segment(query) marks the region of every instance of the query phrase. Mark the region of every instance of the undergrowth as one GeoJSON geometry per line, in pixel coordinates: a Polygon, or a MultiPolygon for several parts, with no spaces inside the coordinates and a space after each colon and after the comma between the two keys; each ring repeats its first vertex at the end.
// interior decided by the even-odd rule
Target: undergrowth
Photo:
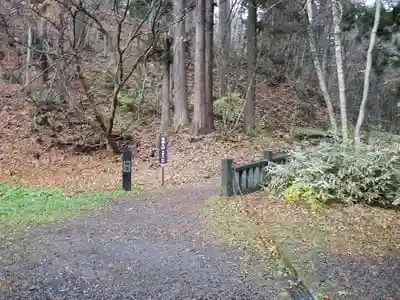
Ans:
{"type": "Polygon", "coordinates": [[[221,118],[224,130],[224,131],[228,132],[235,130],[240,123],[242,119],[242,111],[244,102],[244,98],[241,94],[236,92],[231,94],[228,96],[217,99],[213,102],[215,114],[221,118]]]}
{"type": "Polygon", "coordinates": [[[360,203],[373,206],[392,207],[399,204],[400,194],[400,147],[395,144],[390,144],[377,141],[370,145],[363,145],[357,152],[338,143],[330,142],[324,142],[309,149],[298,147],[290,153],[290,158],[287,164],[283,165],[271,163],[266,168],[267,179],[266,184],[266,190],[270,193],[284,197],[288,202],[304,202],[310,205],[313,209],[317,209],[324,205],[333,201],[348,203],[360,203]]]}
{"type": "Polygon", "coordinates": [[[69,195],[61,189],[47,188],[26,188],[16,187],[0,183],[0,228],[4,231],[15,231],[27,229],[31,226],[39,224],[52,223],[79,216],[83,214],[100,208],[104,205],[105,201],[129,195],[129,193],[121,191],[96,193],[89,192],[69,195]]]}

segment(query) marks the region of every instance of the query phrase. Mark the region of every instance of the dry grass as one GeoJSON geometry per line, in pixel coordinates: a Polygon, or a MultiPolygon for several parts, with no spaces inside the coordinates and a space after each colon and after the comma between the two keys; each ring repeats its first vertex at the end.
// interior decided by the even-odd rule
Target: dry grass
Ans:
{"type": "MultiPolygon", "coordinates": [[[[290,204],[280,200],[267,197],[263,191],[242,197],[235,197],[228,199],[210,199],[209,205],[207,209],[208,220],[207,225],[210,230],[224,241],[246,250],[249,255],[261,257],[268,264],[277,266],[280,271],[298,275],[300,279],[322,299],[328,294],[335,295],[336,299],[346,299],[351,293],[342,281],[347,279],[338,273],[328,282],[320,282],[318,276],[320,266],[319,253],[338,258],[338,265],[327,265],[326,267],[333,270],[341,270],[341,263],[353,262],[359,265],[384,264],[385,260],[400,256],[400,211],[387,210],[359,205],[348,206],[335,205],[313,213],[308,207],[290,204]]],[[[354,289],[363,289],[359,287],[353,286],[354,289]]],[[[357,276],[361,274],[353,274],[349,276],[357,276]]]]}
{"type": "Polygon", "coordinates": [[[341,205],[335,205],[325,208],[319,212],[314,212],[305,206],[290,204],[280,200],[267,198],[262,192],[247,197],[252,209],[252,216],[265,226],[280,232],[282,240],[292,240],[292,242],[300,245],[302,241],[306,241],[304,251],[308,248],[321,249],[332,252],[351,254],[355,259],[379,259],[389,255],[400,255],[400,215],[399,211],[371,207],[360,205],[345,206],[341,205]]]}
{"type": "MultiPolygon", "coordinates": [[[[384,265],[386,261],[395,261],[400,255],[400,212],[396,211],[358,205],[347,206],[337,205],[326,207],[321,211],[315,212],[302,205],[289,204],[282,200],[271,199],[262,192],[245,197],[249,217],[265,230],[266,237],[273,238],[274,242],[281,246],[284,250],[285,256],[304,282],[318,294],[330,294],[342,299],[350,292],[342,281],[347,279],[341,274],[333,275],[329,282],[320,282],[319,276],[320,268],[324,266],[319,257],[332,257],[335,265],[326,265],[330,269],[339,271],[344,270],[348,267],[348,261],[352,264],[369,266],[384,265]]],[[[358,276],[354,269],[349,276],[358,276]]],[[[362,289],[362,287],[352,287],[356,289],[362,289]]]]}

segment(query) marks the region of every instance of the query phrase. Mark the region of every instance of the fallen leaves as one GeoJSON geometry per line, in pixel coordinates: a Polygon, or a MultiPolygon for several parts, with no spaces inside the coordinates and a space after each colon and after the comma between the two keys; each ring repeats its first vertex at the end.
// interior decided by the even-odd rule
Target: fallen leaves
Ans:
{"type": "MultiPolygon", "coordinates": [[[[121,189],[121,158],[110,155],[107,151],[101,150],[104,146],[90,112],[85,110],[83,119],[66,106],[50,112],[43,108],[43,115],[53,123],[53,129],[45,126],[32,126],[32,109],[22,95],[14,94],[12,100],[9,97],[9,87],[0,92],[0,133],[2,141],[0,145],[0,181],[18,185],[34,187],[41,186],[60,187],[75,191],[96,190],[104,191],[121,189]],[[94,151],[90,154],[74,155],[74,148],[85,149],[86,142],[94,151]]],[[[188,130],[169,136],[169,162],[165,167],[165,185],[201,182],[220,175],[220,159],[224,157],[232,157],[236,163],[248,162],[260,157],[263,150],[280,150],[288,146],[280,137],[274,138],[271,130],[287,131],[300,120],[297,111],[301,105],[290,86],[270,87],[262,76],[257,76],[257,117],[259,121],[256,136],[250,140],[239,131],[235,132],[230,140],[223,140],[221,126],[216,122],[217,129],[215,133],[194,140],[188,130]]],[[[132,145],[134,149],[133,178],[136,185],[142,188],[153,188],[160,185],[160,170],[154,152],[157,144],[158,122],[158,90],[153,86],[158,86],[159,74],[156,67],[148,63],[148,68],[140,71],[127,81],[126,88],[133,91],[143,84],[143,72],[147,72],[146,89],[145,98],[139,120],[134,127],[132,121],[139,113],[131,114],[118,108],[114,127],[117,135],[128,134],[132,137],[132,145]]],[[[85,58],[82,66],[90,81],[99,109],[105,114],[109,113],[109,98],[111,91],[104,88],[106,77],[104,70],[108,68],[109,60],[93,54],[85,58]]],[[[76,80],[69,83],[68,90],[71,98],[83,107],[85,102],[76,80]]],[[[187,85],[190,92],[193,84],[193,68],[188,64],[187,85]]],[[[323,116],[324,109],[317,107],[313,108],[323,116]]],[[[12,90],[18,90],[21,86],[13,85],[12,90]]],[[[238,72],[246,74],[243,69],[238,72]]],[[[242,78],[246,83],[246,75],[242,78]]],[[[10,57],[14,54],[9,50],[10,57]]]]}
{"type": "Polygon", "coordinates": [[[257,193],[246,197],[250,198],[249,203],[253,203],[252,208],[255,217],[261,219],[265,226],[279,226],[284,229],[292,238],[304,240],[309,242],[309,247],[315,246],[317,248],[344,253],[350,253],[355,257],[362,259],[375,258],[383,257],[385,253],[400,253],[400,220],[398,211],[369,207],[358,205],[346,206],[336,205],[327,207],[321,212],[317,214],[311,213],[307,208],[300,205],[294,205],[275,199],[269,199],[262,193],[257,193]]]}
{"type": "MultiPolygon", "coordinates": [[[[320,299],[329,299],[327,294],[334,294],[341,299],[350,299],[350,295],[359,289],[354,287],[353,291],[349,290],[345,283],[339,285],[337,279],[341,282],[349,280],[344,274],[334,275],[339,278],[331,278],[325,283],[325,278],[320,283],[319,273],[325,265],[319,258],[318,253],[339,258],[346,267],[347,260],[359,264],[378,264],[383,263],[392,257],[396,260],[400,253],[400,224],[399,211],[389,210],[359,205],[344,206],[340,205],[334,205],[327,207],[318,213],[314,213],[304,206],[290,204],[284,201],[268,197],[262,192],[258,192],[239,198],[230,199],[229,203],[234,206],[229,213],[230,218],[242,219],[238,217],[232,217],[233,213],[246,215],[248,219],[248,225],[252,230],[252,234],[247,236],[255,238],[257,244],[269,258],[280,257],[280,250],[285,249],[285,257],[299,272],[300,277],[313,287],[318,292],[320,299]],[[277,250],[276,244],[283,248],[277,250]]],[[[329,265],[329,268],[342,270],[340,263],[336,266],[329,265]]],[[[352,274],[357,277],[357,270],[351,270],[352,274]]],[[[217,203],[225,203],[221,200],[217,203]]],[[[238,240],[242,237],[234,237],[238,240]]]]}
{"type": "MultiPolygon", "coordinates": [[[[113,156],[108,151],[98,151],[89,155],[73,155],[68,149],[64,150],[55,148],[47,149],[45,136],[39,145],[32,137],[30,126],[30,119],[27,105],[17,101],[12,104],[7,104],[0,116],[0,130],[3,134],[3,142],[0,146],[1,152],[1,162],[0,177],[6,182],[23,186],[36,187],[41,186],[60,187],[76,191],[94,190],[107,191],[121,188],[121,158],[113,156]],[[14,114],[13,107],[19,107],[19,114],[14,114]]],[[[268,137],[249,139],[243,139],[239,142],[221,140],[218,133],[208,135],[198,142],[191,142],[189,133],[182,133],[169,136],[169,163],[165,165],[165,179],[166,185],[173,185],[192,182],[200,182],[219,175],[220,159],[225,156],[233,157],[236,163],[251,161],[260,156],[265,148],[276,149],[281,147],[281,143],[268,137]]],[[[134,151],[133,174],[133,180],[140,188],[153,188],[160,185],[160,170],[156,156],[148,154],[155,149],[157,141],[156,135],[157,131],[144,128],[140,131],[138,130],[135,136],[135,141],[138,146],[134,151]]]]}

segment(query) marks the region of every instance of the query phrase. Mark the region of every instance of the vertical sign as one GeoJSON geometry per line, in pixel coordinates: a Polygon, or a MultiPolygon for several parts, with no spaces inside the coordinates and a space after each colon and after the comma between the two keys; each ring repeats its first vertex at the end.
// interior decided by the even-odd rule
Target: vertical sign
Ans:
{"type": "Polygon", "coordinates": [[[162,136],[161,135],[159,145],[160,143],[159,152],[159,162],[160,164],[164,164],[168,162],[168,143],[167,138],[166,136],[162,136]]]}
{"type": "Polygon", "coordinates": [[[132,151],[128,150],[124,150],[122,160],[122,173],[123,189],[126,191],[131,191],[132,181],[132,151]]]}
{"type": "Polygon", "coordinates": [[[159,162],[161,165],[161,181],[162,187],[164,184],[164,163],[165,165],[168,161],[168,144],[167,137],[165,136],[160,136],[159,147],[159,162]]]}

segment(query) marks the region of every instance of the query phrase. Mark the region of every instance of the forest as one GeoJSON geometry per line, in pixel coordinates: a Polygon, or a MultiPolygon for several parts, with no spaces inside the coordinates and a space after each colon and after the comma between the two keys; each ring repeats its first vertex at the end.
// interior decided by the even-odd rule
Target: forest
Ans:
{"type": "MultiPolygon", "coordinates": [[[[284,261],[279,245],[284,244],[303,260],[296,262],[302,267],[310,263],[309,270],[299,275],[286,264],[281,274],[290,273],[319,285],[321,300],[331,293],[349,299],[366,299],[366,293],[383,296],[375,299],[396,299],[400,296],[397,285],[400,239],[400,1],[324,0],[9,0],[0,2],[0,238],[8,238],[0,252],[0,266],[14,263],[23,275],[25,266],[4,251],[30,239],[14,241],[11,232],[84,215],[100,208],[111,199],[128,198],[118,215],[112,211],[100,217],[111,222],[125,242],[131,240],[130,222],[139,222],[135,228],[153,228],[151,234],[163,230],[153,227],[162,220],[169,223],[162,229],[181,232],[199,216],[199,196],[210,197],[221,176],[221,159],[230,157],[237,166],[260,160],[263,153],[286,153],[289,158],[284,165],[268,162],[262,191],[229,199],[210,198],[205,206],[212,230],[246,249],[252,245],[263,249],[263,256],[284,261]],[[133,192],[121,193],[121,154],[127,149],[132,151],[133,192]],[[332,263],[330,280],[315,279],[314,264],[319,248],[332,263]],[[160,183],[159,140],[161,136],[168,138],[168,161],[163,167],[166,189],[158,194],[160,183]],[[151,207],[135,198],[137,191],[145,191],[153,201],[151,207]],[[368,270],[384,270],[376,281],[368,270]],[[190,221],[177,221],[175,209],[190,221]],[[142,223],[142,210],[150,215],[142,223]],[[239,220],[247,225],[233,227],[239,220]],[[170,196],[168,188],[177,188],[170,196]]],[[[14,284],[20,297],[19,279],[10,273],[12,284],[0,282],[0,292],[14,284]]],[[[115,233],[107,229],[106,244],[113,240],[115,233]]],[[[77,249],[88,242],[72,238],[77,249]]],[[[184,251],[173,243],[172,252],[176,254],[184,251]]],[[[58,239],[58,252],[68,251],[58,239]]],[[[86,231],[86,224],[71,232],[86,231]]],[[[48,243],[46,232],[40,247],[48,243]]],[[[31,245],[24,247],[36,255],[31,245]]],[[[125,243],[121,249],[132,251],[125,243]]]]}
{"type": "MultiPolygon", "coordinates": [[[[377,1],[375,5],[349,1],[276,1],[197,1],[72,1],[7,1],[2,4],[1,23],[1,140],[1,180],[22,185],[67,187],[79,190],[91,187],[113,189],[119,185],[120,154],[123,149],[133,149],[137,185],[153,185],[159,176],[156,160],[158,136],[169,135],[172,156],[167,178],[172,184],[210,178],[218,174],[220,156],[231,155],[238,161],[249,161],[264,150],[293,150],[297,140],[308,136],[331,137],[335,141],[315,151],[331,158],[332,147],[354,163],[361,174],[382,174],[378,190],[371,191],[372,202],[397,201],[398,191],[388,187],[398,180],[398,146],[400,125],[399,38],[399,3],[377,1]],[[388,199],[379,193],[383,181],[388,188],[388,199]],[[371,156],[368,163],[364,162],[365,155],[371,156]],[[191,167],[200,163],[200,169],[191,167]]],[[[346,175],[355,184],[365,179],[346,169],[346,175]]],[[[337,197],[334,186],[329,186],[323,195],[337,197]]],[[[369,187],[360,187],[358,193],[364,195],[369,187]]],[[[317,191],[323,189],[315,181],[317,191]]],[[[309,189],[311,182],[303,182],[309,189]]]]}

